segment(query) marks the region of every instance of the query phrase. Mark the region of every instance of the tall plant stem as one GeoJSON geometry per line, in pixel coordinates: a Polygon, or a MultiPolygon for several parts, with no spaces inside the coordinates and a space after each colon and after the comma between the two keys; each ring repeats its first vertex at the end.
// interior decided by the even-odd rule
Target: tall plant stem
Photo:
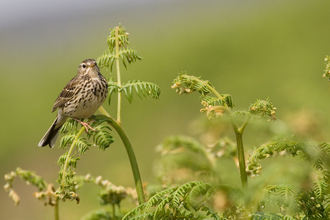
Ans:
{"type": "MultiPolygon", "coordinates": [[[[118,25],[115,29],[115,33],[116,53],[116,62],[117,78],[117,82],[119,87],[121,87],[121,80],[120,69],[119,52],[119,33],[119,29],[118,25]]],[[[117,121],[120,125],[121,123],[121,96],[122,96],[121,92],[118,92],[117,109],[117,121]]]]}
{"type": "Polygon", "coordinates": [[[54,206],[54,220],[59,220],[59,206],[58,208],[59,204],[59,197],[56,197],[56,198],[54,206]]]}
{"type": "Polygon", "coordinates": [[[243,133],[246,126],[250,118],[250,115],[240,128],[237,125],[233,120],[232,122],[232,126],[235,134],[237,146],[238,158],[239,163],[239,167],[241,182],[243,189],[247,188],[247,183],[248,185],[247,178],[246,168],[244,151],[243,140],[243,133]]]}
{"type": "Polygon", "coordinates": [[[75,138],[72,143],[68,152],[64,166],[63,170],[62,181],[62,187],[64,187],[66,172],[68,164],[69,159],[71,154],[78,139],[85,129],[83,126],[82,127],[76,135],[75,138]]]}
{"type": "Polygon", "coordinates": [[[116,130],[120,137],[126,149],[126,151],[128,155],[131,166],[132,171],[134,178],[136,190],[137,191],[138,201],[140,205],[145,202],[144,194],[143,190],[142,181],[139,170],[136,158],[134,152],[133,148],[122,126],[108,114],[108,112],[101,106],[98,110],[104,115],[99,115],[96,117],[107,119],[108,124],[110,125],[116,130]]]}
{"type": "MultiPolygon", "coordinates": [[[[231,119],[231,123],[235,134],[238,154],[239,166],[240,175],[242,187],[245,189],[246,188],[248,183],[247,180],[246,168],[244,151],[243,140],[243,133],[246,126],[250,118],[250,116],[249,115],[246,121],[245,121],[241,127],[238,127],[236,123],[233,119],[231,119]]],[[[223,99],[223,96],[218,93],[213,87],[207,84],[205,84],[212,92],[214,94],[220,99],[223,99]]],[[[231,114],[230,108],[226,105],[226,106],[220,108],[225,111],[231,116],[232,112],[231,114]]],[[[197,77],[196,80],[200,80],[197,77]]]]}
{"type": "Polygon", "coordinates": [[[115,220],[116,219],[115,210],[115,204],[112,204],[112,219],[115,220]]]}

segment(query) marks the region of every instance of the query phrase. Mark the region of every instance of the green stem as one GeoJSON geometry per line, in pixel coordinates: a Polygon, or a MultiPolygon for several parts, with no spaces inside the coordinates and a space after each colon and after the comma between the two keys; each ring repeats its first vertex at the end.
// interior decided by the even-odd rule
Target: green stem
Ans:
{"type": "Polygon", "coordinates": [[[246,120],[239,129],[238,129],[240,133],[243,133],[245,129],[245,128],[247,125],[251,117],[251,114],[249,114],[246,120]]]}
{"type": "Polygon", "coordinates": [[[140,174],[136,158],[134,152],[133,148],[129,140],[127,135],[120,124],[108,114],[106,110],[105,110],[102,105],[99,109],[99,111],[104,115],[99,115],[96,117],[108,119],[107,120],[108,124],[110,125],[116,130],[120,137],[126,149],[129,159],[134,178],[136,190],[137,191],[138,201],[140,205],[145,202],[144,193],[142,184],[142,180],[140,174]]]}
{"type": "Polygon", "coordinates": [[[242,187],[245,189],[247,186],[247,178],[245,160],[244,151],[243,140],[242,135],[243,137],[242,127],[239,129],[234,121],[232,124],[235,134],[237,146],[238,155],[239,165],[240,175],[242,187]]]}
{"type": "MultiPolygon", "coordinates": [[[[115,34],[116,52],[116,62],[117,78],[117,82],[119,87],[121,87],[121,77],[120,73],[119,50],[119,31],[119,27],[117,26],[115,30],[115,34]]],[[[118,92],[117,109],[117,121],[120,125],[121,123],[121,96],[122,96],[121,92],[118,92]]]]}
{"type": "Polygon", "coordinates": [[[115,210],[115,204],[112,204],[112,219],[115,220],[116,219],[115,210]]]}
{"type": "Polygon", "coordinates": [[[59,197],[56,197],[55,203],[54,206],[54,220],[59,220],[59,206],[58,208],[59,202],[59,197]]]}
{"type": "Polygon", "coordinates": [[[68,163],[69,159],[72,152],[76,143],[76,142],[85,129],[83,126],[82,127],[76,135],[74,140],[71,145],[67,155],[63,170],[62,181],[62,187],[64,187],[65,183],[66,169],[67,171],[68,163]]]}

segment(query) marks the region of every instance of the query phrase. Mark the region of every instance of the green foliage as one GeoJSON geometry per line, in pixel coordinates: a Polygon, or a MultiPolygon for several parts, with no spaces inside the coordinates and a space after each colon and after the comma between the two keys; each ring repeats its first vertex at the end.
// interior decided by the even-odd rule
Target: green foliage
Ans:
{"type": "Polygon", "coordinates": [[[268,97],[266,100],[263,100],[257,99],[255,103],[251,105],[250,106],[250,113],[257,118],[265,118],[270,121],[270,120],[274,120],[277,118],[273,115],[275,115],[277,109],[275,108],[268,97]]]}
{"type": "Polygon", "coordinates": [[[161,91],[159,86],[153,83],[139,80],[131,80],[126,83],[123,83],[122,86],[110,81],[109,86],[109,103],[110,105],[111,98],[113,93],[123,92],[130,104],[133,100],[133,96],[134,90],[140,99],[141,99],[150,97],[154,99],[158,99],[161,91]]]}
{"type": "Polygon", "coordinates": [[[122,90],[126,96],[126,97],[130,103],[133,101],[133,91],[135,91],[138,96],[142,99],[144,98],[151,97],[155,99],[158,99],[160,94],[160,89],[156,84],[148,82],[146,82],[138,80],[134,80],[132,81],[128,81],[127,83],[123,84],[120,90],[120,93],[122,90]]]}
{"type": "MultiPolygon", "coordinates": [[[[110,34],[107,39],[108,49],[97,60],[98,65],[101,67],[106,67],[112,71],[113,66],[116,61],[117,63],[117,72],[118,82],[114,82],[111,77],[108,84],[109,86],[109,95],[108,102],[110,105],[112,94],[117,93],[124,93],[130,104],[133,100],[133,91],[137,92],[136,93],[141,99],[149,97],[156,99],[158,99],[160,94],[160,88],[156,84],[139,80],[130,80],[126,83],[121,84],[121,81],[119,72],[119,59],[127,70],[127,63],[135,62],[142,59],[136,50],[128,48],[129,43],[128,38],[129,34],[127,33],[125,28],[120,25],[110,30],[110,34]]],[[[119,98],[118,104],[120,109],[121,100],[119,98]]]]}
{"type": "Polygon", "coordinates": [[[111,128],[107,125],[106,125],[103,123],[108,121],[104,119],[97,119],[97,117],[94,117],[95,121],[93,122],[92,127],[97,131],[93,131],[93,130],[88,133],[88,138],[89,138],[93,137],[92,141],[93,145],[92,143],[93,146],[97,146],[99,149],[104,150],[108,148],[114,141],[113,137],[110,134],[111,128]]]}
{"type": "Polygon", "coordinates": [[[202,101],[207,103],[203,105],[220,106],[222,106],[231,108],[235,106],[234,105],[231,96],[227,94],[222,94],[222,95],[217,92],[212,84],[207,80],[202,80],[201,77],[197,77],[188,75],[185,73],[181,73],[175,80],[174,78],[172,89],[175,89],[178,94],[189,94],[195,91],[197,91],[200,95],[201,102],[202,101]],[[208,96],[209,93],[213,93],[217,97],[208,96]]]}
{"type": "Polygon", "coordinates": [[[293,156],[297,156],[304,161],[309,162],[314,169],[314,172],[310,174],[312,178],[310,181],[310,187],[304,188],[299,188],[292,183],[290,184],[266,185],[263,190],[264,192],[264,199],[268,201],[275,201],[283,214],[288,213],[292,215],[298,215],[302,217],[308,217],[322,219],[330,215],[328,205],[330,192],[329,187],[329,178],[330,176],[326,166],[328,166],[325,162],[329,160],[329,149],[330,144],[327,142],[320,143],[312,142],[300,142],[289,140],[282,140],[284,141],[270,142],[265,144],[260,147],[255,149],[252,155],[248,160],[248,168],[253,175],[259,175],[262,168],[260,162],[260,160],[271,157],[276,155],[281,156],[289,155],[293,156]]]}
{"type": "Polygon", "coordinates": [[[103,119],[98,119],[95,117],[94,121],[92,125],[96,131],[90,130],[87,136],[87,140],[85,137],[80,137],[81,134],[84,128],[82,126],[78,132],[78,124],[73,122],[73,119],[69,119],[63,126],[64,127],[60,130],[65,134],[62,138],[60,142],[60,148],[68,150],[64,154],[60,156],[57,163],[60,167],[59,177],[57,181],[60,185],[60,189],[56,191],[56,195],[63,201],[70,200],[70,201],[75,200],[79,203],[80,199],[76,192],[77,186],[77,182],[75,178],[75,168],[77,167],[77,163],[80,157],[75,157],[76,154],[86,154],[86,151],[89,150],[90,146],[96,146],[100,148],[98,149],[104,150],[109,147],[112,142],[113,144],[113,138],[108,131],[112,131],[108,125],[101,124],[107,120],[103,119]],[[89,140],[93,141],[90,143],[87,141],[89,140]],[[75,148],[76,152],[72,154],[75,148]]]}
{"type": "Polygon", "coordinates": [[[11,197],[17,207],[18,203],[19,205],[20,199],[18,195],[14,190],[13,187],[13,183],[16,177],[18,177],[25,181],[29,185],[33,185],[37,187],[39,191],[43,190],[47,187],[47,183],[43,180],[43,178],[37,175],[33,172],[28,170],[22,170],[19,166],[16,170],[4,175],[4,177],[7,183],[5,184],[4,189],[9,192],[9,196],[11,197]]]}
{"type": "Polygon", "coordinates": [[[279,141],[269,142],[264,144],[258,148],[257,149],[256,147],[251,156],[248,157],[247,164],[247,168],[252,175],[258,175],[261,171],[262,168],[260,163],[259,163],[261,159],[267,158],[272,156],[276,154],[283,154],[288,153],[292,155],[293,156],[298,156],[305,160],[309,160],[309,156],[306,152],[306,143],[302,142],[293,141],[287,140],[281,140],[283,141],[279,141]]]}
{"type": "Polygon", "coordinates": [[[273,213],[265,213],[261,212],[257,212],[253,214],[252,219],[253,220],[283,220],[283,216],[278,215],[273,213]]]}
{"type": "Polygon", "coordinates": [[[220,217],[208,207],[204,205],[204,202],[209,199],[214,192],[216,188],[211,184],[206,183],[199,181],[193,181],[177,187],[163,190],[150,198],[149,201],[141,205],[127,213],[123,218],[123,220],[134,219],[143,219],[141,218],[152,219],[199,219],[202,215],[204,218],[215,219],[220,219],[220,217]],[[151,210],[152,206],[155,208],[151,210]]]}
{"type": "MultiPolygon", "coordinates": [[[[78,131],[74,131],[73,133],[66,132],[68,133],[64,136],[62,138],[60,142],[59,148],[65,149],[70,147],[74,141],[78,133],[78,131]]],[[[85,154],[85,153],[89,148],[90,145],[91,147],[91,144],[87,142],[86,138],[82,137],[79,137],[75,142],[77,148],[79,153],[81,154],[85,154]]]]}
{"type": "Polygon", "coordinates": [[[135,49],[129,48],[128,47],[129,43],[128,38],[129,34],[127,33],[125,28],[123,26],[119,25],[119,26],[114,28],[110,30],[110,34],[107,39],[108,48],[97,60],[98,65],[101,67],[106,67],[112,71],[113,65],[116,60],[120,58],[120,61],[121,59],[123,65],[127,68],[127,66],[126,62],[130,64],[137,61],[142,59],[139,54],[135,49]],[[117,49],[119,51],[116,51],[116,47],[117,49]],[[117,38],[115,37],[118,36],[117,38]]]}
{"type": "MultiPolygon", "coordinates": [[[[234,105],[231,94],[220,94],[210,82],[197,77],[181,73],[174,81],[173,89],[180,94],[199,93],[202,106],[201,113],[205,113],[208,119],[218,123],[214,118],[226,116],[234,131],[236,143],[225,136],[211,144],[201,143],[193,138],[185,136],[171,136],[156,148],[162,154],[160,175],[161,185],[145,187],[149,199],[145,202],[140,178],[134,175],[137,189],[126,188],[122,186],[117,186],[100,176],[94,177],[90,175],[82,176],[75,176],[75,170],[80,159],[79,155],[84,154],[92,147],[97,147],[102,150],[107,149],[114,142],[109,125],[116,129],[124,142],[125,146],[130,144],[121,127],[120,117],[115,121],[109,116],[100,117],[94,116],[92,126],[95,130],[91,130],[85,137],[81,137],[84,130],[75,120],[69,119],[63,126],[60,132],[64,134],[59,147],[67,151],[59,157],[57,163],[60,167],[58,182],[59,186],[57,190],[33,172],[19,169],[5,175],[6,183],[5,188],[17,206],[19,202],[19,197],[13,189],[13,181],[17,176],[38,188],[39,192],[34,193],[35,197],[56,208],[58,201],[75,200],[79,203],[80,199],[76,191],[86,183],[93,183],[100,187],[98,197],[101,205],[108,205],[112,206],[112,211],[100,210],[90,213],[83,218],[87,220],[100,219],[161,219],[193,220],[202,219],[251,219],[256,220],[275,219],[327,219],[330,215],[330,190],[329,183],[330,175],[329,171],[330,143],[304,142],[291,139],[275,139],[255,148],[246,162],[242,136],[245,129],[251,118],[258,119],[275,120],[276,109],[269,98],[262,100],[258,99],[245,110],[233,111],[234,105]],[[271,157],[275,158],[287,156],[299,158],[310,166],[312,171],[303,171],[301,167],[294,170],[305,173],[305,179],[303,183],[290,182],[285,181],[285,177],[272,171],[262,172],[262,160],[271,157]],[[223,165],[223,158],[229,158],[237,164],[240,173],[242,188],[236,186],[236,182],[227,182],[222,176],[219,167],[223,165]],[[123,213],[115,213],[116,207],[120,208],[121,201],[129,196],[136,205],[138,200],[140,204],[123,217],[123,213]],[[247,175],[260,179],[257,185],[247,186],[247,175]],[[269,204],[276,205],[275,213],[267,211],[260,211],[269,204]],[[271,177],[262,179],[266,175],[271,177]],[[205,181],[194,181],[201,179],[205,181]]],[[[160,89],[156,84],[139,80],[130,80],[126,83],[120,83],[119,59],[127,69],[127,63],[135,62],[141,58],[136,50],[129,48],[128,34],[124,27],[119,26],[110,30],[110,34],[107,40],[108,48],[98,59],[99,67],[106,67],[112,71],[113,65],[116,61],[118,83],[109,78],[109,104],[113,93],[118,93],[118,109],[120,113],[120,100],[122,92],[132,104],[134,91],[140,99],[149,98],[158,99],[160,94],[160,89]]],[[[325,60],[327,62],[324,76],[330,78],[330,59],[328,55],[325,60]]],[[[133,173],[137,171],[136,161],[132,160],[133,173]]],[[[134,152],[128,152],[129,156],[134,158],[134,152]]],[[[284,166],[278,162],[277,167],[284,166]]]]}
{"type": "Polygon", "coordinates": [[[326,67],[324,72],[323,77],[328,77],[330,81],[330,56],[327,55],[325,59],[323,60],[327,63],[325,63],[326,67]]]}
{"type": "Polygon", "coordinates": [[[176,90],[177,94],[189,94],[195,91],[197,91],[200,95],[201,104],[205,107],[200,110],[202,113],[206,113],[208,119],[210,119],[224,115],[226,113],[230,115],[233,119],[237,118],[241,119],[243,115],[248,121],[251,114],[253,116],[256,118],[267,118],[267,120],[275,120],[276,107],[274,107],[269,98],[263,100],[257,99],[255,103],[250,105],[249,111],[239,111],[231,113],[231,110],[234,106],[233,100],[231,95],[227,94],[220,94],[211,83],[207,80],[203,80],[199,77],[192,76],[185,73],[181,73],[173,82],[174,83],[171,88],[176,90]],[[209,96],[213,93],[214,96],[209,96]]]}

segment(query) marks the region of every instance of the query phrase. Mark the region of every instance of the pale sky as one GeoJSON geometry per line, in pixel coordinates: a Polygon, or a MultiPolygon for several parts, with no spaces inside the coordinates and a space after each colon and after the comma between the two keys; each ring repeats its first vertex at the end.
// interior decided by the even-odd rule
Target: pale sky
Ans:
{"type": "MultiPolygon", "coordinates": [[[[6,28],[27,22],[32,21],[43,19],[49,20],[58,17],[65,16],[69,16],[72,14],[77,14],[82,13],[85,11],[91,10],[103,7],[116,7],[120,5],[127,4],[134,4],[134,0],[98,0],[94,1],[88,0],[55,0],[57,1],[51,0],[0,0],[0,31],[5,28],[6,28]]],[[[145,3],[147,0],[140,0],[139,3],[145,3]]]]}

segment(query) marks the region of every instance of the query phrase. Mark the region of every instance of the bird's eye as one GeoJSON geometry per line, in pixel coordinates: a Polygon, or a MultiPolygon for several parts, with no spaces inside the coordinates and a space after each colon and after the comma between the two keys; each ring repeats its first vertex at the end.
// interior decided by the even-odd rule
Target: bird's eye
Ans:
{"type": "Polygon", "coordinates": [[[84,64],[81,66],[84,68],[86,68],[86,65],[84,64]]]}

